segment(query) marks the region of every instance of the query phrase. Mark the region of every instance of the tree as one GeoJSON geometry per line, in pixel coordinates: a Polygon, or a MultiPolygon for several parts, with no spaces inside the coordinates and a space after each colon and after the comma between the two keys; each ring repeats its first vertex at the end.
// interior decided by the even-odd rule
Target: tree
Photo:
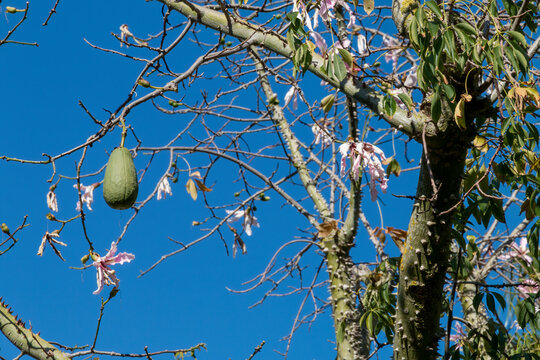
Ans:
{"type": "MultiPolygon", "coordinates": [[[[206,217],[192,222],[204,235],[175,241],[177,247],[140,274],[144,277],[204,242],[220,238],[228,255],[245,254],[263,221],[262,207],[282,205],[298,214],[287,218],[298,229],[279,245],[263,271],[240,293],[263,288],[263,299],[288,294],[302,299],[288,336],[285,358],[296,330],[325,313],[333,319],[337,359],[369,359],[385,348],[392,348],[395,359],[476,358],[538,358],[540,315],[538,240],[540,206],[538,200],[538,132],[535,121],[540,104],[537,82],[540,41],[537,32],[540,3],[531,1],[439,2],[393,1],[391,5],[342,0],[298,1],[185,1],[161,0],[145,4],[149,12],[161,12],[162,21],[123,25],[114,34],[114,49],[86,41],[94,50],[119,55],[138,65],[128,95],[104,116],[80,102],[83,111],[98,128],[85,141],[39,159],[8,154],[0,156],[7,163],[45,165],[52,169],[48,198],[50,230],[45,233],[37,254],[41,256],[49,246],[62,261],[61,240],[80,224],[83,231],[77,246],[85,246],[81,269],[97,269],[98,293],[109,284],[109,297],[102,300],[94,342],[82,350],[52,345],[8,313],[6,304],[0,310],[0,329],[25,356],[61,359],[97,354],[122,356],[95,348],[105,307],[122,288],[112,266],[132,261],[129,251],[135,221],[148,224],[146,236],[152,236],[152,216],[145,217],[146,208],[171,193],[175,182],[185,183],[188,195],[207,209],[206,217]],[[88,218],[105,169],[104,151],[111,153],[115,145],[132,149],[141,191],[134,205],[124,191],[137,191],[114,176],[128,219],[106,253],[97,247],[88,218]],[[137,117],[152,105],[155,114],[168,114],[182,125],[163,132],[166,140],[146,140],[139,134],[137,117]],[[62,218],[58,215],[56,190],[73,185],[78,192],[77,213],[62,218]],[[393,209],[407,200],[411,216],[406,230],[394,224],[393,209]],[[416,191],[409,179],[401,180],[405,170],[417,176],[416,191]],[[158,170],[160,154],[167,154],[165,170],[158,170]],[[364,251],[373,251],[373,261],[360,260],[364,251]],[[78,158],[75,173],[67,160],[78,158]],[[138,28],[150,27],[148,37],[138,28]],[[189,65],[184,63],[189,48],[189,65]]],[[[18,8],[5,4],[10,27],[0,45],[14,50],[34,43],[14,39],[27,19],[29,6],[18,8]]],[[[3,225],[2,258],[12,256],[27,227],[26,216],[19,226],[3,225]]],[[[195,356],[202,344],[189,348],[143,354],[149,357],[169,353],[195,356]]],[[[56,20],[57,1],[44,24],[56,20]]],[[[91,215],[107,219],[112,212],[91,215]]],[[[253,351],[251,358],[261,350],[262,344],[253,351]]]]}

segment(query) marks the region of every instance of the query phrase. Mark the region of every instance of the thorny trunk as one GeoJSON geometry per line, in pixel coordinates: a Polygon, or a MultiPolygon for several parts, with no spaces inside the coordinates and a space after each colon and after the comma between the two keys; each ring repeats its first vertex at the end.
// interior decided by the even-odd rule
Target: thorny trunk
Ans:
{"type": "Polygon", "coordinates": [[[458,201],[462,174],[468,145],[466,139],[452,126],[441,132],[427,140],[422,160],[417,191],[408,230],[408,235],[401,261],[396,319],[395,324],[394,355],[396,360],[427,360],[436,358],[438,343],[443,334],[439,324],[442,310],[443,287],[448,265],[452,225],[452,213],[447,211],[458,201]]]}

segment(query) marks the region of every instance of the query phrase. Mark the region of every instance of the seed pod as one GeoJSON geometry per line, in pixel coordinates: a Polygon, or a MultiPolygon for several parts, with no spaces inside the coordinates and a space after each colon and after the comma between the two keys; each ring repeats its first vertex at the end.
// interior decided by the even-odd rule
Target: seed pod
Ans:
{"type": "Polygon", "coordinates": [[[135,166],[129,150],[124,147],[118,147],[111,154],[106,168],[103,186],[103,193],[104,199],[109,206],[114,209],[122,210],[130,208],[136,202],[138,191],[138,184],[135,166]]]}

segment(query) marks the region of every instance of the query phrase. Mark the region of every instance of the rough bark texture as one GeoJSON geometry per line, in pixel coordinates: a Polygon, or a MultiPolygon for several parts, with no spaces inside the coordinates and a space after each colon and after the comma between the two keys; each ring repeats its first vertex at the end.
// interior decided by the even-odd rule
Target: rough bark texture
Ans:
{"type": "MultiPolygon", "coordinates": [[[[407,242],[401,259],[394,346],[395,359],[426,360],[437,358],[437,344],[443,334],[439,325],[442,308],[443,287],[449,259],[449,249],[451,241],[452,217],[450,213],[440,215],[456,203],[460,192],[461,180],[468,144],[467,139],[453,126],[448,126],[445,131],[439,126],[440,134],[427,140],[417,188],[417,192],[409,225],[407,242]]],[[[451,124],[451,118],[448,122],[440,121],[438,125],[451,124]]]]}

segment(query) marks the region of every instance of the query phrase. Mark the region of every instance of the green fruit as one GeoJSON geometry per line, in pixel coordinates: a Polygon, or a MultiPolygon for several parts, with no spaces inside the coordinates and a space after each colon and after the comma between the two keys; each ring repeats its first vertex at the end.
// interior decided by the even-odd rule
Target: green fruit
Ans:
{"type": "Polygon", "coordinates": [[[109,206],[114,209],[122,210],[130,208],[136,202],[138,191],[138,184],[136,171],[130,151],[124,147],[119,147],[114,150],[110,156],[106,169],[103,185],[103,193],[104,199],[109,206]]]}

